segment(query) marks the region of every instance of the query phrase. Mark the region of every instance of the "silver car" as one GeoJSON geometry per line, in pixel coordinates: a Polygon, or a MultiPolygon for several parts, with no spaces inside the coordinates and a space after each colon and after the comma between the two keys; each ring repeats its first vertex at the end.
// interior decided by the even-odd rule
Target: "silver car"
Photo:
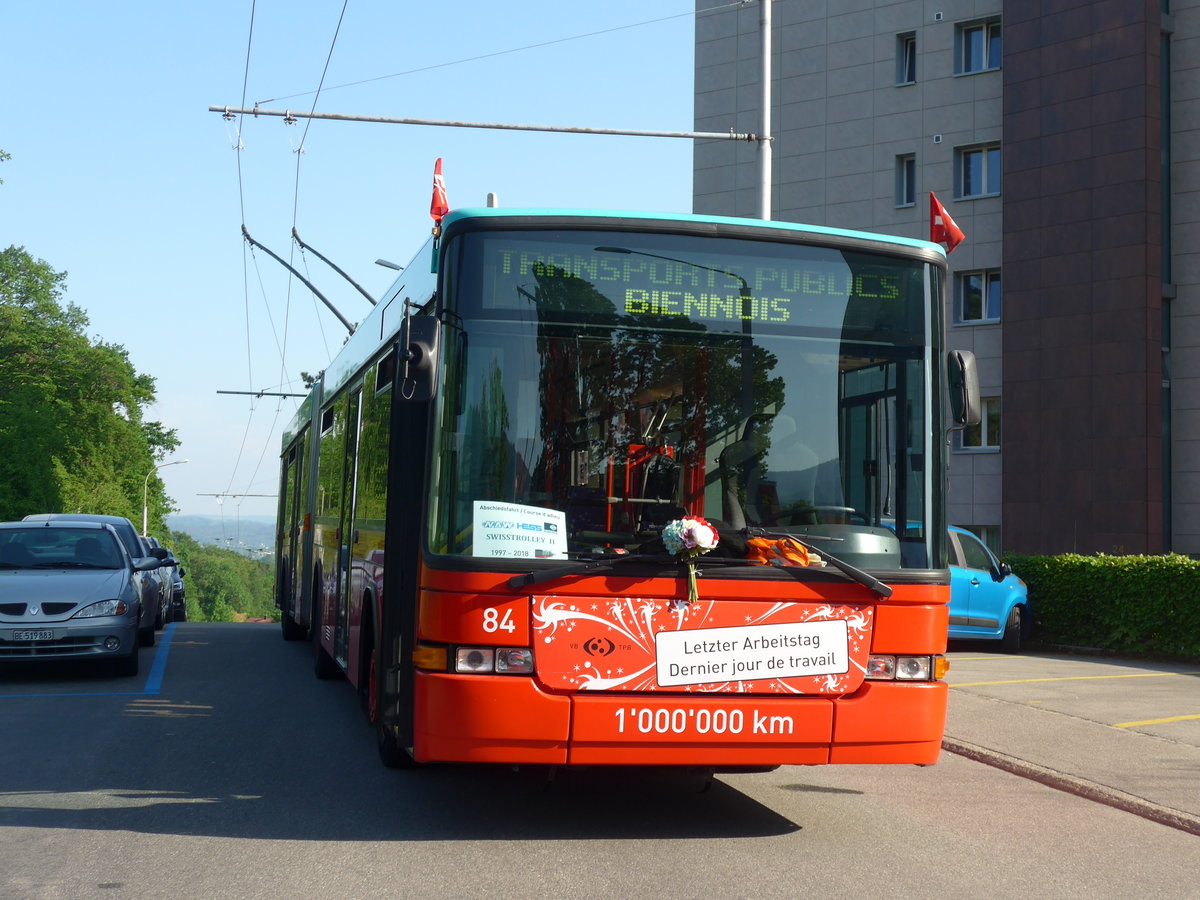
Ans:
{"type": "Polygon", "coordinates": [[[21,660],[112,660],[119,675],[133,676],[139,673],[139,620],[143,608],[138,586],[141,573],[157,568],[161,563],[156,557],[131,558],[111,526],[95,522],[53,520],[39,523],[25,522],[0,523],[0,663],[21,660]]]}
{"type": "MultiPolygon", "coordinates": [[[[111,526],[132,560],[152,555],[159,560],[158,567],[167,566],[168,552],[164,549],[155,549],[139,534],[131,521],[125,517],[97,514],[46,513],[26,515],[22,522],[56,522],[81,521],[96,522],[111,526]]],[[[161,629],[169,610],[157,571],[137,569],[134,579],[142,605],[139,640],[142,647],[154,646],[157,629],[161,629]]]]}

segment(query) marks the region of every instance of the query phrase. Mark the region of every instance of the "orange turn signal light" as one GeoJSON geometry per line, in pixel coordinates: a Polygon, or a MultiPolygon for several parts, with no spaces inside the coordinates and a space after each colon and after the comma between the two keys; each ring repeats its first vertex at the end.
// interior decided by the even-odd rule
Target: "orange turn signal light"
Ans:
{"type": "Polygon", "coordinates": [[[414,651],[412,655],[413,662],[416,668],[424,670],[446,672],[448,659],[447,649],[443,647],[420,645],[414,651]]]}

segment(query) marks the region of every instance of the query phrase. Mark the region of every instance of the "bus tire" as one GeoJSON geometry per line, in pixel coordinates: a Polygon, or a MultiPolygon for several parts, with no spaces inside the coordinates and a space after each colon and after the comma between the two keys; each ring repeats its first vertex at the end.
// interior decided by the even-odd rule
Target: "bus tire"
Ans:
{"type": "Polygon", "coordinates": [[[314,675],[319,680],[331,680],[338,677],[341,673],[336,664],[323,647],[318,637],[314,642],[314,675]]]}
{"type": "Polygon", "coordinates": [[[290,611],[286,610],[281,614],[281,629],[282,639],[286,641],[298,641],[305,637],[306,631],[298,625],[291,616],[290,611]]]}
{"type": "Polygon", "coordinates": [[[382,722],[380,701],[381,687],[379,656],[373,630],[368,636],[367,673],[364,695],[364,703],[368,721],[375,733],[380,760],[385,767],[393,769],[407,769],[417,767],[416,763],[406,749],[398,745],[394,735],[382,722]]]}
{"type": "Polygon", "coordinates": [[[398,746],[394,737],[383,726],[377,725],[375,729],[377,738],[377,743],[380,759],[384,766],[391,769],[412,769],[418,766],[406,749],[398,746]]]}
{"type": "Polygon", "coordinates": [[[307,637],[307,630],[295,621],[293,608],[290,599],[283,606],[281,613],[281,633],[283,641],[298,641],[307,637]]]}
{"type": "Polygon", "coordinates": [[[281,633],[283,641],[296,641],[304,639],[307,635],[306,629],[297,623],[295,617],[296,611],[294,607],[291,591],[292,583],[290,573],[289,561],[285,558],[281,566],[280,582],[285,586],[280,589],[283,594],[280,605],[281,615],[281,633]]]}

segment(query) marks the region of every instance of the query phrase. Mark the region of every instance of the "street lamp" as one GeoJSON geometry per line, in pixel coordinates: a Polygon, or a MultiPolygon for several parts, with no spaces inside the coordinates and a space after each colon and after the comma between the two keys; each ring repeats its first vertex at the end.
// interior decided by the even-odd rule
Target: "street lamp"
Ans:
{"type": "Polygon", "coordinates": [[[144,480],[143,504],[142,531],[143,536],[147,535],[148,529],[148,485],[149,477],[155,473],[158,469],[169,466],[179,464],[188,463],[190,459],[183,459],[164,463],[156,466],[148,472],[144,480]]]}

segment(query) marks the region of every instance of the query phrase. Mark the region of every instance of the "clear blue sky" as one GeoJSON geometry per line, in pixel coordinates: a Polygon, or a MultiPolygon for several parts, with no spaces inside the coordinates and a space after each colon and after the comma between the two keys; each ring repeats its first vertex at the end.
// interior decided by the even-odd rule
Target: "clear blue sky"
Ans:
{"type": "Polygon", "coordinates": [[[5,47],[0,55],[0,147],[13,157],[0,168],[0,247],[17,244],[67,275],[67,299],[88,311],[92,335],[126,347],[137,370],[156,378],[158,401],[148,414],[177,430],[182,446],[167,458],[191,460],[160,471],[181,512],[237,517],[274,514],[274,499],[216,499],[203,493],[272,494],[276,491],[279,435],[298,401],[223,395],[217,391],[300,390],[299,373],[323,370],[344,337],[344,329],[314,296],[261,251],[248,252],[240,228],[299,268],[354,322],[367,314],[368,302],[311,254],[302,257],[291,241],[291,229],[378,296],[393,278],[375,258],[406,262],[427,235],[432,166],[441,156],[451,207],[483,205],[488,192],[497,192],[501,205],[690,211],[692,143],[682,139],[592,136],[300,120],[292,127],[275,117],[241,122],[242,152],[237,153],[238,126],[207,110],[209,105],[253,106],[329,112],[432,119],[682,131],[692,130],[694,0],[575,2],[556,0],[441,0],[425,3],[361,0],[343,0],[5,0],[0,15],[5,47]]]}

